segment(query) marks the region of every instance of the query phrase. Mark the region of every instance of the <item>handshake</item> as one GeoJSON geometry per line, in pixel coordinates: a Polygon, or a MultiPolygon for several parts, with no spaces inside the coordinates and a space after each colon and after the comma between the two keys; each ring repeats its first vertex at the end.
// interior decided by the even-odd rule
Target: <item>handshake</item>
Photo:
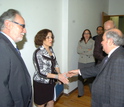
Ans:
{"type": "Polygon", "coordinates": [[[58,80],[65,84],[68,84],[69,82],[68,78],[79,74],[79,69],[75,70],[72,70],[66,73],[67,72],[60,74],[58,74],[58,80]]]}

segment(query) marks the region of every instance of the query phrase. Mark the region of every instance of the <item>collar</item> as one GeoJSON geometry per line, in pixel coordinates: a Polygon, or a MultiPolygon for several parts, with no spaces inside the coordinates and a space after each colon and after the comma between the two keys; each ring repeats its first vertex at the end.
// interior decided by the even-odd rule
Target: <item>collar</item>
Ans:
{"type": "Polygon", "coordinates": [[[108,59],[112,53],[118,48],[120,47],[118,45],[116,48],[112,49],[108,55],[108,59]]]}

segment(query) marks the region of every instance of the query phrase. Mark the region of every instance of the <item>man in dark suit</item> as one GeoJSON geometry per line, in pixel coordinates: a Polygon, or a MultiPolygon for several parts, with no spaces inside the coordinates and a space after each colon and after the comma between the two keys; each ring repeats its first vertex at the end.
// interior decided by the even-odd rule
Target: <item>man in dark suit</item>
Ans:
{"type": "Polygon", "coordinates": [[[25,22],[23,18],[20,13],[16,10],[12,9],[9,9],[9,10],[3,13],[0,17],[0,107],[31,107],[31,98],[32,94],[31,89],[32,91],[31,85],[31,81],[30,76],[24,62],[22,58],[16,49],[16,43],[22,40],[24,35],[26,32],[25,26],[25,22]]]}
{"type": "MultiPolygon", "coordinates": [[[[101,63],[101,62],[106,55],[107,55],[102,49],[102,45],[101,44],[103,36],[103,34],[98,35],[95,39],[94,53],[93,53],[96,63],[95,61],[96,66],[97,64],[101,63]]],[[[106,30],[104,31],[109,30],[113,28],[115,28],[115,26],[114,21],[110,20],[106,21],[104,24],[104,28],[102,28],[106,30]]]]}
{"type": "Polygon", "coordinates": [[[107,55],[102,49],[102,45],[101,45],[103,34],[99,35],[98,35],[95,40],[94,52],[93,53],[95,59],[95,63],[96,65],[100,63],[101,63],[101,62],[106,55],[107,55]]]}
{"type": "Polygon", "coordinates": [[[92,67],[69,71],[67,75],[69,77],[79,74],[82,75],[83,78],[88,78],[94,76],[96,76],[92,86],[92,107],[124,107],[124,49],[120,46],[124,44],[124,36],[120,30],[113,28],[115,29],[108,30],[104,33],[103,37],[103,41],[101,43],[103,47],[103,51],[108,54],[108,56],[104,58],[102,62],[96,66],[92,67]]]}

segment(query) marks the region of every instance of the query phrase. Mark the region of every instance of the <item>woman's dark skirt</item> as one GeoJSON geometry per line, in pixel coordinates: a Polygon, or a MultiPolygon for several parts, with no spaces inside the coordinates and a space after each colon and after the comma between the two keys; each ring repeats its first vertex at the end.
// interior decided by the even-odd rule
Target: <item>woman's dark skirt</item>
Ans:
{"type": "Polygon", "coordinates": [[[54,94],[54,84],[45,84],[34,81],[33,80],[34,94],[34,100],[35,104],[40,105],[45,104],[50,101],[53,100],[54,94]]]}

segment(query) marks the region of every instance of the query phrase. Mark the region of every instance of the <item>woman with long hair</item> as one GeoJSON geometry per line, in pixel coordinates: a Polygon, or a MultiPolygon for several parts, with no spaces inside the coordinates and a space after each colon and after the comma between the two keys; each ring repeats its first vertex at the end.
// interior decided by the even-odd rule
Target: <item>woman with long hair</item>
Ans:
{"type": "MultiPolygon", "coordinates": [[[[94,44],[94,39],[93,41],[91,33],[89,29],[85,29],[82,34],[82,36],[78,43],[77,52],[79,55],[78,66],[79,70],[81,68],[94,66],[95,65],[95,61],[93,56],[94,44]]],[[[80,97],[84,95],[84,78],[83,80],[82,76],[78,75],[78,97],[80,97]]],[[[90,80],[92,82],[91,78],[92,79],[91,77],[89,80],[88,78],[88,82],[90,80]]]]}

